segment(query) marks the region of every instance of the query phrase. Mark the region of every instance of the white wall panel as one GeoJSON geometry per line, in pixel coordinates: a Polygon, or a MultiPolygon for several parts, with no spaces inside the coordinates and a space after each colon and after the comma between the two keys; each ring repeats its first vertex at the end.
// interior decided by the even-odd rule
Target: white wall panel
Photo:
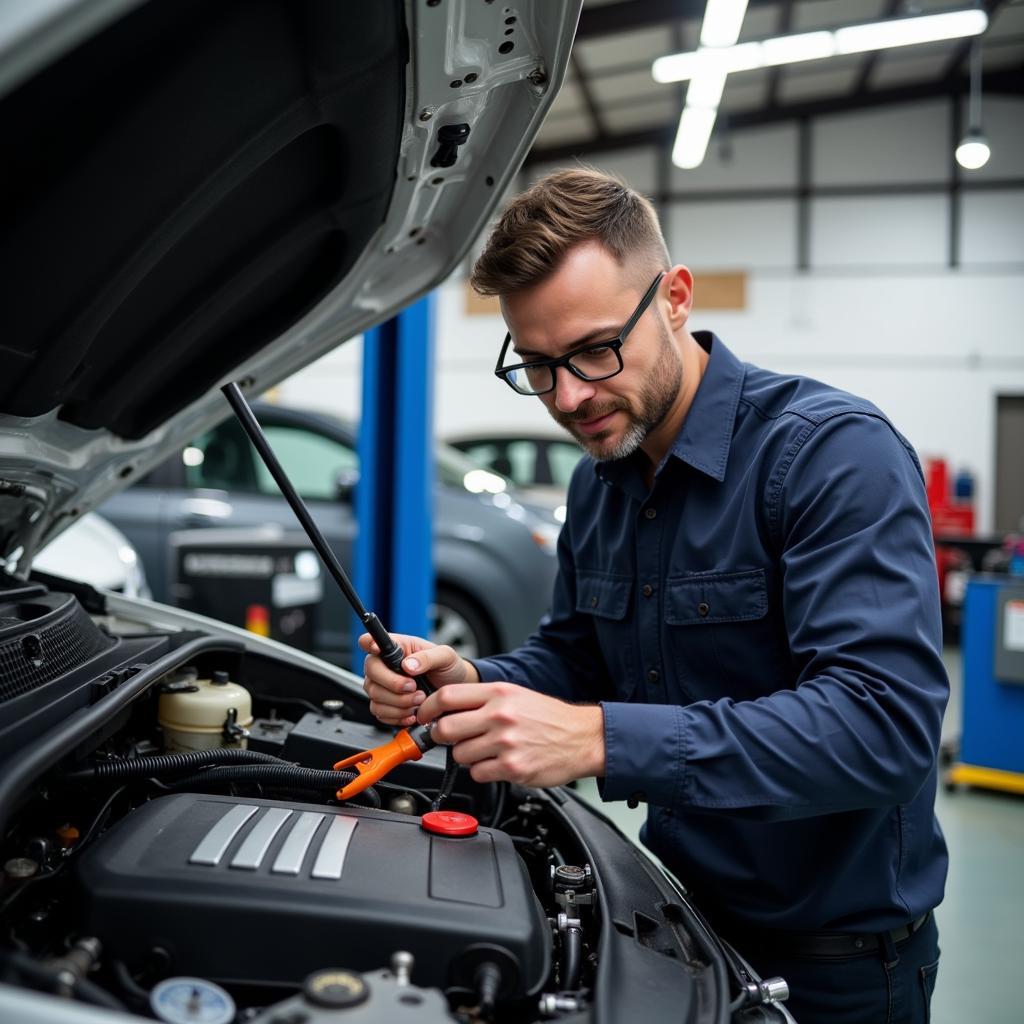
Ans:
{"type": "Polygon", "coordinates": [[[819,199],[811,202],[811,262],[814,267],[853,267],[907,265],[940,267],[945,264],[948,229],[948,204],[942,195],[819,199]]]}
{"type": "Polygon", "coordinates": [[[968,193],[963,196],[962,211],[961,261],[964,266],[1006,263],[1024,264],[1024,191],[1001,191],[968,193]]]}
{"type": "Polygon", "coordinates": [[[812,178],[816,185],[944,181],[948,179],[951,156],[949,152],[949,108],[946,102],[930,102],[881,110],[816,119],[812,127],[812,178]]]}
{"type": "Polygon", "coordinates": [[[669,214],[667,238],[673,259],[700,270],[749,270],[763,268],[793,268],[796,262],[796,204],[792,201],[759,201],[725,202],[672,203],[669,214]]]}
{"type": "Polygon", "coordinates": [[[624,179],[630,186],[644,194],[651,194],[656,190],[657,182],[656,154],[653,148],[592,154],[586,157],[585,163],[600,170],[615,174],[624,179]]]}
{"type": "Polygon", "coordinates": [[[723,161],[720,148],[713,139],[705,159],[701,166],[692,170],[684,170],[673,167],[671,182],[673,191],[762,188],[795,186],[797,179],[797,129],[792,125],[782,125],[736,132],[731,135],[732,158],[723,161]]]}

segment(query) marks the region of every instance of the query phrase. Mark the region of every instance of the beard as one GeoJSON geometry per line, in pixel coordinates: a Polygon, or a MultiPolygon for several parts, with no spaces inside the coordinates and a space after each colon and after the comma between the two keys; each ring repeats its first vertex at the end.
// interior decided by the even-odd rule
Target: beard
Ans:
{"type": "Polygon", "coordinates": [[[681,357],[664,324],[659,319],[658,326],[662,342],[656,367],[643,383],[635,404],[624,398],[602,403],[596,401],[584,403],[571,414],[563,414],[550,406],[549,411],[556,422],[566,430],[583,450],[597,461],[609,461],[627,458],[635,452],[652,431],[665,420],[680,390],[683,372],[681,357]],[[573,427],[576,422],[591,420],[618,411],[625,412],[628,422],[624,432],[617,442],[608,444],[611,429],[592,435],[581,434],[573,427]]]}

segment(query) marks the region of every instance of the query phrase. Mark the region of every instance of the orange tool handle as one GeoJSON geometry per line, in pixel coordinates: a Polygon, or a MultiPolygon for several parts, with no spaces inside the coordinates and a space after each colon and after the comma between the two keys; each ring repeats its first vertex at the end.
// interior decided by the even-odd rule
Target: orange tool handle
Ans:
{"type": "Polygon", "coordinates": [[[337,799],[346,800],[362,792],[379,780],[397,766],[407,761],[422,759],[423,751],[407,730],[403,729],[389,742],[376,748],[356,754],[335,764],[334,771],[354,767],[358,773],[358,777],[337,792],[337,799]]]}

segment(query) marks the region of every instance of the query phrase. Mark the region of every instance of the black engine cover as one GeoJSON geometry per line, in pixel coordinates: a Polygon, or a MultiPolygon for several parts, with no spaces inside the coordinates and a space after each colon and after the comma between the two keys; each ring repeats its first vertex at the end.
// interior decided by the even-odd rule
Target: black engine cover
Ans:
{"type": "Polygon", "coordinates": [[[478,944],[501,947],[518,966],[518,977],[505,979],[508,995],[533,994],[544,984],[550,964],[550,928],[532,889],[523,864],[506,834],[488,829],[460,839],[425,833],[418,818],[377,811],[180,793],[152,801],[111,828],[81,857],[76,876],[81,931],[99,937],[109,955],[140,968],[155,945],[171,952],[173,973],[196,975],[229,983],[295,984],[320,967],[368,970],[385,966],[394,950],[407,950],[415,955],[414,982],[425,987],[446,985],[465,977],[483,955],[478,944]]]}

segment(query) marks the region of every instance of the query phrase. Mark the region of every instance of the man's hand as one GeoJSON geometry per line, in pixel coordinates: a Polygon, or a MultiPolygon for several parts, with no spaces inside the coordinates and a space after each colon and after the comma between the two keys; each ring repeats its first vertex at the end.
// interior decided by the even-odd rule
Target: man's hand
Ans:
{"type": "Polygon", "coordinates": [[[415,712],[425,695],[409,677],[425,674],[433,687],[439,688],[450,684],[478,681],[476,670],[450,647],[435,645],[424,639],[406,635],[392,634],[392,638],[402,649],[404,654],[403,667],[409,675],[402,675],[392,672],[379,657],[379,648],[367,632],[359,637],[358,642],[362,650],[368,654],[364,666],[364,690],[370,699],[370,711],[384,724],[403,727],[416,724],[415,712]]]}
{"type": "Polygon", "coordinates": [[[572,705],[507,682],[484,683],[442,688],[423,702],[416,716],[422,724],[436,720],[431,736],[437,743],[452,745],[455,760],[470,767],[471,776],[476,782],[506,781],[541,787],[560,785],[578,778],[604,774],[605,766],[603,711],[599,705],[572,705]]]}

